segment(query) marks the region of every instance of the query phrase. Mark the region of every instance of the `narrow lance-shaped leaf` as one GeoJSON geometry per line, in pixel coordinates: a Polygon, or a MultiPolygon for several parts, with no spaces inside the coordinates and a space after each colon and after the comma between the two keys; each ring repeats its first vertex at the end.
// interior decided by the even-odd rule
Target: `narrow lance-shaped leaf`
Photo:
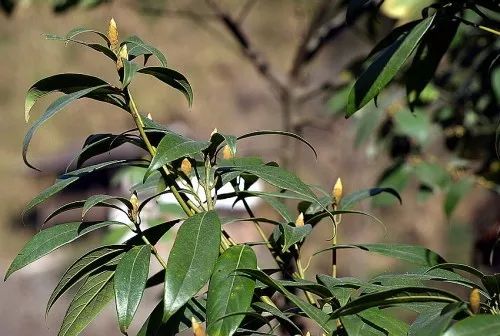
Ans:
{"type": "Polygon", "coordinates": [[[106,221],[104,222],[73,222],[61,224],[45,229],[36,234],[22,249],[13,261],[6,274],[5,279],[6,279],[14,272],[37,260],[42,257],[58,248],[71,242],[89,232],[107,226],[117,224],[123,225],[123,223],[112,221],[106,221]]]}
{"type": "Polygon", "coordinates": [[[28,203],[24,211],[27,212],[45,201],[49,198],[61,191],[74,182],[80,178],[77,176],[73,176],[68,178],[58,180],[56,183],[49,187],[44,190],[38,195],[28,203]]]}
{"type": "Polygon", "coordinates": [[[452,326],[445,332],[443,336],[460,336],[495,335],[499,335],[500,325],[500,315],[474,315],[456,323],[452,326]]]}
{"type": "Polygon", "coordinates": [[[69,307],[63,320],[58,336],[78,336],[87,326],[102,310],[113,298],[114,293],[113,288],[113,278],[114,272],[113,265],[97,270],[94,274],[90,275],[76,294],[69,307]]]}
{"type": "Polygon", "coordinates": [[[280,223],[279,227],[282,234],[283,241],[282,252],[288,251],[291,246],[301,241],[310,234],[312,230],[312,225],[308,224],[299,227],[295,227],[288,224],[280,223]]]}
{"type": "Polygon", "coordinates": [[[110,86],[107,84],[103,84],[105,85],[100,85],[91,87],[68,94],[59,98],[52,103],[47,109],[42,116],[35,121],[29,129],[26,134],[23,143],[23,148],[22,153],[25,164],[29,167],[35,169],[27,160],[27,153],[28,147],[35,132],[41,125],[60,111],[65,107],[73,102],[78,99],[83,97],[88,94],[92,92],[110,86]]]}
{"type": "Polygon", "coordinates": [[[402,203],[402,200],[399,194],[395,189],[391,188],[370,188],[372,189],[361,190],[345,196],[341,199],[340,206],[341,209],[348,209],[352,205],[365,199],[371,197],[373,197],[382,193],[386,193],[392,195],[399,200],[400,203],[402,203]]]}
{"type": "Polygon", "coordinates": [[[114,287],[117,315],[118,313],[118,321],[120,326],[120,330],[125,334],[132,321],[141,300],[145,287],[149,272],[149,268],[151,249],[147,244],[142,246],[137,246],[128,251],[121,259],[117,266],[114,278],[114,287]]]}
{"type": "Polygon", "coordinates": [[[349,117],[378,95],[383,88],[391,81],[406,61],[416,47],[431,25],[434,19],[434,15],[422,20],[419,24],[415,26],[407,36],[398,40],[384,50],[357,80],[349,95],[346,116],[349,117]]]}
{"type": "Polygon", "coordinates": [[[154,55],[158,60],[161,63],[162,67],[167,67],[167,61],[164,55],[156,48],[144,42],[143,40],[136,36],[131,36],[126,38],[122,45],[127,43],[128,54],[134,58],[143,55],[145,56],[145,61],[150,56],[154,55]]]}
{"type": "Polygon", "coordinates": [[[196,214],[189,218],[181,225],[168,259],[165,277],[164,304],[164,321],[166,321],[204,286],[210,277],[219,253],[219,249],[221,230],[221,224],[217,214],[213,211],[209,211],[204,213],[196,214]]]}
{"type": "Polygon", "coordinates": [[[209,284],[207,302],[207,331],[209,335],[220,336],[229,336],[234,334],[244,317],[243,315],[227,316],[234,313],[246,312],[250,306],[255,286],[255,281],[244,275],[235,273],[239,268],[254,269],[258,266],[255,254],[251,248],[245,245],[238,245],[228,249],[219,257],[209,284]]]}
{"type": "Polygon", "coordinates": [[[142,73],[154,76],[161,81],[183,93],[188,101],[189,106],[191,106],[193,101],[193,92],[191,87],[187,79],[183,75],[176,71],[168,68],[160,67],[146,67],[137,71],[138,73],[142,73]]]}

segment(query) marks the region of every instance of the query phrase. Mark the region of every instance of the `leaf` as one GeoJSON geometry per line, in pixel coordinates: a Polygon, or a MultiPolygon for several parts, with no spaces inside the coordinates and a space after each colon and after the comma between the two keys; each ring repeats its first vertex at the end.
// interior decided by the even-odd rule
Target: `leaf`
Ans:
{"type": "Polygon", "coordinates": [[[415,167],[415,173],[422,183],[432,187],[445,188],[450,182],[451,178],[448,172],[442,167],[440,165],[428,162],[422,162],[415,167]]]}
{"type": "Polygon", "coordinates": [[[114,278],[114,288],[116,307],[121,333],[125,333],[130,325],[136,312],[142,298],[149,272],[151,249],[148,245],[134,247],[124,254],[117,266],[114,278]]]}
{"type": "Polygon", "coordinates": [[[123,223],[112,221],[106,221],[104,222],[73,222],[56,225],[38,232],[20,251],[11,264],[6,274],[5,279],[7,279],[11,274],[62,246],[67,244],[92,231],[100,228],[114,224],[119,224],[123,225],[123,223]]]}
{"type": "Polygon", "coordinates": [[[382,89],[391,81],[417,46],[431,25],[434,19],[434,15],[423,20],[413,28],[407,36],[398,40],[384,50],[367,69],[363,72],[354,85],[351,91],[348,99],[347,112],[346,117],[349,117],[379,94],[382,89]]]}
{"type": "Polygon", "coordinates": [[[425,145],[429,140],[431,128],[431,122],[429,117],[425,113],[425,111],[418,111],[413,114],[407,109],[402,109],[395,113],[393,118],[396,129],[396,134],[401,134],[404,136],[408,136],[415,140],[419,145],[425,145]]]}
{"type": "Polygon", "coordinates": [[[28,162],[26,157],[29,144],[36,130],[44,123],[65,107],[76,100],[81,98],[99,89],[110,87],[109,84],[101,84],[103,85],[92,86],[66,95],[59,98],[52,103],[47,109],[42,116],[35,121],[31,126],[27,132],[24,139],[23,144],[23,149],[22,151],[23,159],[26,165],[31,168],[36,169],[28,162]]]}
{"type": "Polygon", "coordinates": [[[464,178],[450,185],[450,186],[446,194],[444,205],[444,209],[446,216],[450,217],[453,212],[460,201],[468,192],[473,186],[473,180],[469,178],[464,178]]]}
{"type": "Polygon", "coordinates": [[[191,106],[193,101],[193,94],[192,89],[187,79],[183,75],[176,71],[171,69],[159,67],[146,67],[137,71],[137,72],[146,74],[151,75],[170,86],[178,90],[183,93],[188,101],[189,106],[191,106]]]}
{"type": "Polygon", "coordinates": [[[168,319],[197,293],[206,283],[210,277],[218,256],[221,232],[221,224],[217,214],[213,211],[210,211],[202,213],[196,214],[186,220],[179,229],[168,260],[165,278],[164,303],[164,322],[168,321],[168,319]]]}
{"type": "Polygon", "coordinates": [[[417,245],[395,244],[388,244],[376,243],[374,244],[363,244],[341,245],[337,245],[317,252],[314,254],[334,249],[357,248],[363,250],[380,254],[386,256],[395,258],[415,264],[426,266],[433,266],[441,263],[445,263],[444,259],[436,253],[426,248],[417,245]]]}
{"type": "Polygon", "coordinates": [[[52,40],[61,41],[65,42],[67,44],[70,42],[85,46],[101,53],[102,53],[110,59],[115,63],[116,63],[117,59],[117,57],[115,53],[107,46],[97,43],[89,43],[71,38],[63,37],[53,34],[45,34],[45,38],[48,40],[52,40]]]}
{"type": "Polygon", "coordinates": [[[383,336],[388,335],[407,335],[408,329],[408,325],[402,321],[394,317],[388,313],[378,308],[372,308],[355,315],[344,316],[340,319],[349,336],[379,335],[383,336]]]}
{"type": "Polygon", "coordinates": [[[443,302],[448,303],[461,302],[461,299],[454,295],[443,290],[427,287],[402,287],[363,295],[349,302],[344,306],[336,310],[332,313],[331,318],[336,318],[343,316],[359,313],[370,308],[377,307],[381,308],[401,304],[424,302],[443,302]]]}
{"type": "Polygon", "coordinates": [[[257,260],[254,251],[249,247],[245,245],[238,245],[229,248],[220,256],[216,264],[208,287],[207,306],[207,333],[211,335],[228,336],[233,335],[239,326],[244,317],[243,315],[239,315],[228,317],[231,313],[246,312],[249,308],[252,301],[255,285],[255,281],[243,275],[234,273],[240,268],[253,269],[257,268],[257,260]]]}
{"type": "Polygon", "coordinates": [[[128,209],[132,209],[133,207],[130,201],[125,198],[101,194],[97,195],[93,195],[88,198],[87,199],[84,204],[82,208],[82,219],[84,218],[88,211],[92,209],[95,206],[100,205],[110,200],[118,200],[122,203],[127,206],[128,209]]]}
{"type": "MultiPolygon", "coordinates": [[[[173,227],[181,221],[178,219],[170,221],[166,222],[156,225],[145,230],[142,233],[150,242],[153,246],[173,227]]],[[[143,245],[144,241],[142,239],[140,235],[136,235],[128,240],[126,242],[127,245],[143,245]]]]}
{"type": "Polygon", "coordinates": [[[392,195],[399,200],[402,205],[402,200],[399,194],[395,189],[391,188],[372,188],[358,191],[345,196],[341,200],[340,205],[340,209],[348,209],[352,205],[370,197],[373,197],[382,193],[386,193],[392,195]]]}
{"type": "Polygon", "coordinates": [[[299,227],[292,226],[288,224],[280,223],[279,227],[282,234],[283,240],[282,249],[282,253],[288,251],[291,246],[302,241],[306,237],[310,234],[312,230],[312,226],[309,224],[299,227]]]}
{"type": "Polygon", "coordinates": [[[80,178],[74,175],[73,177],[58,180],[53,185],[49,187],[44,190],[38,195],[28,203],[24,211],[25,213],[47,200],[49,198],[61,191],[74,182],[80,178]]]}
{"type": "Polygon", "coordinates": [[[106,246],[100,247],[89,252],[84,255],[77,260],[65,271],[56,287],[53,291],[48,301],[46,309],[46,315],[57,300],[63,294],[79,281],[92,272],[97,269],[118,257],[126,250],[126,247],[119,245],[115,245],[113,246],[106,246]]]}
{"type": "Polygon", "coordinates": [[[481,335],[496,336],[500,335],[500,316],[496,315],[475,315],[467,318],[456,323],[447,330],[442,336],[472,336],[481,335]]]}
{"type": "Polygon", "coordinates": [[[113,298],[114,293],[113,288],[113,278],[114,272],[113,268],[108,269],[104,268],[89,276],[85,282],[75,295],[64,317],[58,336],[78,336],[86,327],[113,298]]]}
{"type": "Polygon", "coordinates": [[[181,158],[199,153],[210,145],[209,142],[193,140],[171,132],[163,137],[158,145],[157,150],[145,175],[145,177],[149,176],[151,172],[162,167],[166,164],[181,158]]]}
{"type": "Polygon", "coordinates": [[[301,329],[285,314],[277,308],[271,305],[267,304],[263,302],[254,302],[251,306],[257,307],[271,314],[277,319],[281,322],[284,322],[293,328],[299,333],[301,332],[301,329]]]}
{"type": "Polygon", "coordinates": [[[123,63],[123,68],[124,70],[122,83],[122,87],[125,88],[129,85],[135,75],[139,69],[141,67],[136,63],[132,62],[125,59],[122,59],[123,63]]]}
{"type": "Polygon", "coordinates": [[[143,55],[145,56],[145,60],[150,56],[154,55],[159,61],[163,67],[167,67],[167,61],[164,55],[156,48],[144,42],[143,40],[136,36],[131,36],[126,38],[122,45],[127,44],[128,54],[134,58],[143,55]]]}
{"type": "Polygon", "coordinates": [[[461,311],[468,308],[462,302],[457,304],[452,304],[446,307],[442,311],[438,310],[437,311],[433,310],[428,311],[418,316],[414,323],[410,327],[408,334],[408,336],[419,336],[438,335],[442,335],[449,326],[453,320],[454,316],[461,311]]]}

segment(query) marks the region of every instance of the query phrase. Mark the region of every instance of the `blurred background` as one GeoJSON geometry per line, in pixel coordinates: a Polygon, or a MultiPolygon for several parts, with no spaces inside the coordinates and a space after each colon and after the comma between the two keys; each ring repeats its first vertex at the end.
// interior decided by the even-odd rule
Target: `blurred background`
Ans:
{"type": "MultiPolygon", "coordinates": [[[[339,233],[339,241],[345,243],[386,241],[424,244],[452,262],[487,264],[499,228],[500,208],[498,193],[500,163],[495,152],[495,134],[499,120],[500,70],[492,62],[498,58],[500,46],[497,36],[465,26],[448,39],[452,49],[442,58],[434,80],[425,90],[413,113],[407,108],[403,74],[378,99],[378,108],[372,103],[348,120],[344,118],[347,94],[366,57],[376,44],[394,28],[419,16],[421,9],[433,1],[409,1],[386,0],[381,7],[375,0],[355,15],[352,25],[345,25],[345,1],[300,0],[246,1],[130,1],[3,1],[0,19],[0,110],[2,114],[0,151],[2,158],[0,162],[0,269],[3,273],[20,248],[40,227],[44,217],[65,200],[83,199],[91,193],[124,193],[119,182],[128,174],[115,172],[109,176],[113,181],[87,181],[75,190],[22,217],[23,206],[38,193],[51,184],[91,133],[119,133],[132,127],[130,117],[117,109],[86,101],[79,102],[47,123],[35,136],[28,155],[31,162],[43,171],[37,172],[26,167],[21,158],[22,139],[27,128],[23,114],[24,97],[27,89],[38,79],[61,72],[89,73],[118,84],[114,65],[87,48],[45,39],[42,34],[51,33],[63,36],[72,28],[81,26],[106,32],[111,16],[117,21],[120,36],[137,35],[164,52],[170,67],[186,75],[194,89],[194,105],[188,109],[182,96],[147,78],[138,77],[131,88],[142,111],[177,131],[199,139],[207,139],[214,128],[222,132],[237,135],[261,129],[279,129],[297,132],[317,149],[318,159],[302,144],[271,137],[245,141],[239,147],[241,155],[261,155],[270,160],[278,160],[311,184],[330,190],[338,177],[342,178],[345,193],[380,185],[394,187],[402,193],[402,206],[383,196],[363,204],[360,209],[375,214],[386,227],[364,218],[344,216],[339,233]]],[[[44,314],[45,304],[59,277],[76,256],[109,236],[96,234],[73,247],[62,249],[19,272],[0,287],[0,324],[4,335],[55,335],[68,302],[62,298],[45,321],[44,314]]],[[[341,251],[339,257],[339,275],[364,277],[392,269],[395,265],[387,259],[366,256],[363,252],[341,251]]],[[[86,334],[120,335],[111,307],[103,317],[91,325],[86,334]]],[[[306,245],[306,254],[326,247],[330,229],[326,224],[315,228],[311,242],[306,245]]],[[[157,292],[152,290],[143,303],[135,328],[155,305],[157,292]]],[[[310,274],[330,272],[329,258],[312,258],[310,274]]],[[[35,117],[51,102],[42,100],[32,112],[35,117]]],[[[471,21],[482,19],[471,14],[471,21]]]]}

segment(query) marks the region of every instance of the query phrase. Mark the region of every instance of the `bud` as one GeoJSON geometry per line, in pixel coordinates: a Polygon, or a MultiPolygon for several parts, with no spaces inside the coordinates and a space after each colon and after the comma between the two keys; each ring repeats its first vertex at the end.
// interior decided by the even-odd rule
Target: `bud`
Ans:
{"type": "Polygon", "coordinates": [[[132,206],[132,209],[129,209],[129,214],[132,220],[132,221],[136,222],[137,220],[138,213],[139,209],[139,201],[136,192],[135,192],[131,195],[130,200],[129,200],[132,206]]]}
{"type": "Polygon", "coordinates": [[[124,59],[128,60],[128,53],[127,46],[125,43],[120,49],[118,56],[117,63],[117,68],[118,70],[122,68],[123,67],[123,63],[122,59],[124,59]]]}
{"type": "Polygon", "coordinates": [[[147,117],[149,120],[153,120],[151,113],[149,113],[148,112],[147,117]]]}
{"type": "Polygon", "coordinates": [[[119,39],[117,26],[115,20],[111,18],[108,29],[108,37],[110,44],[110,49],[116,54],[118,53],[119,47],[119,39]]]}
{"type": "Polygon", "coordinates": [[[191,320],[192,325],[193,333],[194,336],[206,336],[205,330],[203,328],[202,324],[195,319],[195,317],[192,317],[191,320]]]}
{"type": "Polygon", "coordinates": [[[343,194],[343,189],[342,182],[340,178],[338,178],[336,182],[332,191],[332,193],[334,204],[339,204],[343,194]]]}
{"type": "Polygon", "coordinates": [[[302,212],[298,215],[298,216],[295,222],[295,226],[298,227],[303,227],[304,225],[304,216],[302,212]]]}
{"type": "Polygon", "coordinates": [[[234,158],[234,154],[230,147],[227,145],[225,145],[223,149],[223,158],[226,159],[230,159],[234,158]]]}
{"type": "Polygon", "coordinates": [[[184,158],[181,163],[181,167],[180,168],[183,173],[187,176],[188,176],[191,174],[192,170],[192,165],[190,161],[186,158],[184,158]]]}
{"type": "Polygon", "coordinates": [[[218,133],[218,132],[217,128],[213,128],[215,129],[211,132],[210,136],[211,138],[214,134],[218,133]]]}
{"type": "Polygon", "coordinates": [[[476,288],[474,288],[470,293],[469,299],[470,301],[470,307],[471,311],[475,314],[479,313],[480,309],[480,293],[478,289],[476,288]]]}
{"type": "Polygon", "coordinates": [[[310,332],[308,331],[307,331],[305,336],[311,336],[310,332]]]}

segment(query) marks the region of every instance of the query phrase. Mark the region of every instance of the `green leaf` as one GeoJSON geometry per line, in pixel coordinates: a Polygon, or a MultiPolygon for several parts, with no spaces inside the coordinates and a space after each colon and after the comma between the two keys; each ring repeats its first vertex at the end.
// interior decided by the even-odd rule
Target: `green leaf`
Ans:
{"type": "Polygon", "coordinates": [[[216,336],[229,336],[234,334],[244,317],[243,315],[239,315],[227,317],[229,314],[247,311],[251,304],[255,286],[255,281],[243,275],[234,273],[240,268],[253,269],[257,268],[257,261],[254,251],[249,247],[245,245],[238,245],[229,248],[220,256],[216,264],[209,284],[207,300],[207,333],[216,336]]]}
{"type": "Polygon", "coordinates": [[[114,273],[113,269],[104,268],[103,270],[97,270],[95,274],[90,275],[82,286],[75,295],[64,317],[58,336],[78,336],[87,326],[113,298],[114,294],[112,281],[114,273]]]}
{"type": "Polygon", "coordinates": [[[473,180],[469,178],[464,178],[450,185],[445,197],[444,208],[445,214],[449,217],[453,212],[460,201],[468,192],[473,186],[473,180]]]}
{"type": "Polygon", "coordinates": [[[254,302],[251,306],[257,307],[271,314],[277,319],[281,322],[284,322],[293,328],[299,333],[301,332],[301,329],[284,313],[274,306],[261,302],[254,302]]]}
{"type": "Polygon", "coordinates": [[[215,211],[210,211],[202,213],[196,214],[185,221],[179,229],[168,260],[165,278],[164,303],[164,321],[168,321],[168,319],[190,299],[206,284],[210,277],[219,253],[219,248],[221,232],[221,223],[215,211]]]}
{"type": "Polygon", "coordinates": [[[349,117],[365,105],[381,92],[381,91],[394,77],[417,46],[431,25],[434,19],[434,15],[424,19],[412,29],[408,35],[398,40],[384,50],[367,69],[363,72],[354,85],[349,95],[346,116],[349,117]]]}
{"type": "Polygon", "coordinates": [[[132,209],[133,207],[130,201],[125,198],[101,194],[99,195],[93,195],[88,198],[87,199],[84,204],[82,208],[82,218],[84,218],[88,211],[89,211],[95,206],[100,205],[106,202],[107,201],[114,200],[118,200],[122,203],[127,206],[128,209],[132,209]]]}
{"type": "Polygon", "coordinates": [[[188,101],[189,106],[191,106],[193,101],[193,94],[192,89],[187,79],[183,75],[176,71],[171,69],[159,67],[146,67],[137,71],[137,72],[146,74],[151,75],[170,86],[182,92],[188,101]]]}
{"type": "Polygon", "coordinates": [[[166,164],[181,158],[199,153],[210,145],[209,142],[193,140],[171,132],[163,137],[158,145],[157,150],[145,175],[145,177],[149,176],[151,172],[162,167],[166,164]]]}
{"type": "Polygon", "coordinates": [[[323,284],[330,291],[332,295],[338,302],[340,306],[344,306],[349,300],[356,290],[363,287],[363,290],[370,289],[380,289],[380,286],[367,283],[363,281],[356,278],[349,277],[337,278],[321,274],[316,276],[319,283],[323,284]]]}
{"type": "Polygon", "coordinates": [[[395,335],[406,336],[408,331],[408,325],[402,321],[392,316],[388,313],[378,308],[371,308],[356,315],[343,316],[340,319],[349,336],[381,335],[381,336],[390,335],[395,335]]]}
{"type": "Polygon", "coordinates": [[[498,336],[500,335],[500,316],[496,315],[476,315],[467,318],[456,323],[445,332],[442,336],[475,336],[479,335],[498,336]]]}
{"type": "Polygon", "coordinates": [[[433,266],[441,263],[445,263],[444,259],[436,253],[428,249],[418,245],[396,244],[388,244],[377,243],[373,244],[363,244],[341,245],[337,245],[317,252],[314,254],[334,249],[357,248],[363,250],[380,254],[386,256],[399,259],[405,261],[418,265],[429,266],[433,266]]]}
{"type": "Polygon", "coordinates": [[[415,173],[422,183],[432,187],[445,188],[449,183],[451,179],[450,175],[444,168],[437,164],[426,162],[422,162],[415,167],[415,173]]]}
{"type": "Polygon", "coordinates": [[[80,178],[76,176],[58,180],[53,185],[49,187],[44,190],[38,195],[28,203],[24,211],[27,212],[45,201],[49,198],[61,191],[74,182],[80,178]]]}
{"type": "Polygon", "coordinates": [[[441,311],[439,310],[430,310],[418,316],[414,323],[410,327],[408,334],[408,336],[419,336],[438,335],[442,335],[449,326],[453,320],[454,316],[461,311],[468,308],[462,302],[457,304],[452,304],[441,311]]]}
{"type": "MultiPolygon", "coordinates": [[[[149,228],[143,231],[142,234],[149,240],[152,245],[154,245],[173,227],[181,220],[177,219],[159,224],[149,228]]],[[[143,241],[141,236],[136,235],[128,240],[126,242],[127,245],[143,245],[144,241],[143,241]]]]}
{"type": "Polygon", "coordinates": [[[117,57],[115,53],[109,48],[109,45],[107,46],[97,43],[89,43],[79,40],[77,40],[72,37],[68,38],[69,37],[63,37],[53,34],[45,34],[45,38],[48,40],[52,40],[61,41],[65,42],[67,44],[70,42],[85,46],[101,53],[102,53],[110,59],[115,63],[116,63],[117,59],[117,57]]]}
{"type": "Polygon", "coordinates": [[[126,38],[122,45],[125,44],[127,45],[127,50],[129,55],[133,58],[144,55],[146,61],[149,56],[154,55],[158,60],[161,63],[162,67],[167,67],[167,61],[164,55],[156,48],[144,42],[143,40],[136,36],[131,36],[126,38]]]}
{"type": "Polygon", "coordinates": [[[105,41],[107,45],[110,45],[110,41],[106,35],[96,30],[90,29],[83,27],[78,27],[71,30],[66,34],[65,38],[68,39],[72,39],[78,36],[78,35],[90,33],[97,35],[105,41]]]}
{"type": "Polygon", "coordinates": [[[133,78],[139,69],[141,67],[136,63],[132,62],[122,58],[124,71],[123,75],[122,86],[124,88],[126,88],[131,82],[133,78]]]}
{"type": "Polygon", "coordinates": [[[35,121],[31,126],[27,132],[24,139],[23,144],[23,149],[22,151],[23,159],[26,165],[31,168],[36,169],[28,162],[26,157],[29,144],[36,130],[44,123],[68,105],[76,100],[81,98],[99,89],[110,88],[109,84],[102,84],[96,86],[88,87],[84,89],[71,93],[65,95],[59,98],[52,103],[47,109],[42,116],[35,121]]]}
{"type": "Polygon", "coordinates": [[[340,209],[349,209],[352,205],[370,197],[373,197],[382,193],[386,193],[392,195],[399,200],[400,203],[402,203],[402,200],[399,194],[395,189],[391,188],[370,188],[372,189],[361,190],[342,197],[340,204],[340,209]]]}
{"type": "Polygon", "coordinates": [[[312,225],[308,224],[298,227],[292,226],[281,222],[279,227],[282,234],[283,240],[282,249],[282,253],[288,251],[291,246],[302,241],[306,237],[310,234],[312,230],[312,225]]]}
{"type": "Polygon", "coordinates": [[[394,118],[393,118],[396,128],[396,134],[400,134],[408,136],[415,140],[419,145],[425,145],[428,141],[430,136],[431,126],[431,122],[425,112],[426,111],[416,111],[415,113],[411,113],[408,109],[402,109],[394,114],[394,118]]]}
{"type": "Polygon", "coordinates": [[[114,278],[114,288],[116,307],[121,333],[125,333],[131,323],[142,298],[149,272],[151,249],[147,244],[142,246],[136,246],[124,254],[117,266],[114,278]]]}
{"type": "Polygon", "coordinates": [[[377,307],[381,308],[401,304],[424,302],[441,302],[450,303],[461,302],[461,299],[454,295],[443,290],[427,287],[402,287],[369,294],[363,295],[356,299],[349,302],[344,306],[336,310],[332,313],[331,318],[336,318],[343,316],[359,313],[370,308],[377,307]]]}
{"type": "Polygon", "coordinates": [[[107,221],[103,222],[73,222],[55,225],[55,226],[45,229],[36,234],[22,249],[11,264],[6,274],[5,279],[7,279],[11,274],[62,246],[67,244],[92,231],[103,227],[115,224],[123,225],[123,223],[112,221],[107,221]]]}
{"type": "Polygon", "coordinates": [[[48,301],[46,309],[46,315],[57,300],[63,294],[67,291],[79,281],[95,270],[108,263],[121,255],[126,249],[126,247],[121,245],[116,245],[112,246],[106,246],[95,249],[87,253],[74,262],[66,271],[62,276],[59,282],[53,291],[48,301]]]}

